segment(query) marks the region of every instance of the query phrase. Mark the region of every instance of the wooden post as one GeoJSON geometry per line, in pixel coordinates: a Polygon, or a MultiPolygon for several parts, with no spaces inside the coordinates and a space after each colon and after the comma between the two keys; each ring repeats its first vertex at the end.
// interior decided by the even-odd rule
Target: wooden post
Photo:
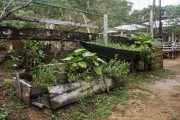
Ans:
{"type": "Polygon", "coordinates": [[[84,13],[82,13],[83,17],[84,20],[86,25],[87,25],[87,30],[89,34],[90,32],[90,30],[87,24],[87,21],[85,16],[84,13]]]}
{"type": "Polygon", "coordinates": [[[161,18],[162,20],[161,11],[161,0],[159,0],[159,36],[162,37],[162,27],[161,18]]]}
{"type": "Polygon", "coordinates": [[[22,94],[20,82],[20,78],[18,72],[16,71],[15,73],[16,77],[16,81],[18,88],[18,93],[21,100],[22,100],[22,94]]]}
{"type": "Polygon", "coordinates": [[[104,25],[103,38],[105,43],[107,44],[108,38],[108,15],[106,14],[104,14],[104,25]]]}

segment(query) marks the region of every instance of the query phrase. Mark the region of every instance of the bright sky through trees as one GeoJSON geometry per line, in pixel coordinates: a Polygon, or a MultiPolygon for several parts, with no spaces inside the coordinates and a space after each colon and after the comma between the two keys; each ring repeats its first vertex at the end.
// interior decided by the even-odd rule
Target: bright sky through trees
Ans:
{"type": "MultiPolygon", "coordinates": [[[[142,8],[149,6],[147,5],[152,5],[153,1],[154,0],[128,0],[133,3],[134,3],[133,8],[134,9],[139,9],[137,10],[144,9],[142,8]]],[[[162,4],[162,6],[169,5],[180,5],[180,0],[161,0],[162,4]]],[[[156,5],[159,5],[159,0],[156,0],[156,5]]]]}

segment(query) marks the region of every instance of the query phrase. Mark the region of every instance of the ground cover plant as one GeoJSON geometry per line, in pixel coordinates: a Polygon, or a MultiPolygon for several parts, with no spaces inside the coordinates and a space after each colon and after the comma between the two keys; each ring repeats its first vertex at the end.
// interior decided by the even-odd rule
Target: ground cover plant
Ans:
{"type": "MultiPolygon", "coordinates": [[[[93,94],[85,98],[78,98],[77,103],[69,105],[60,109],[48,113],[51,119],[54,120],[59,120],[57,119],[65,120],[69,120],[74,119],[78,120],[85,119],[89,120],[96,119],[107,119],[107,118],[113,111],[117,111],[123,114],[124,114],[126,110],[129,105],[127,101],[128,99],[135,98],[142,99],[144,98],[143,94],[133,94],[128,92],[129,90],[137,87],[137,85],[142,84],[153,83],[157,80],[164,78],[173,73],[168,70],[163,69],[159,69],[159,70],[147,72],[137,73],[131,74],[126,77],[125,81],[126,81],[124,85],[119,87],[112,90],[110,94],[105,93],[97,95],[93,94]],[[123,107],[120,108],[122,109],[117,109],[117,104],[123,107]]],[[[30,115],[26,112],[26,114],[25,115],[22,111],[28,111],[26,110],[30,108],[28,108],[19,101],[16,96],[12,86],[11,81],[6,81],[3,87],[0,87],[0,91],[9,90],[7,95],[3,97],[6,99],[6,103],[0,106],[0,113],[4,116],[0,116],[4,119],[8,119],[8,118],[16,120],[29,119],[30,115]]],[[[1,96],[3,96],[4,92],[0,92],[1,96]]]]}
{"type": "Polygon", "coordinates": [[[109,63],[106,63],[105,61],[98,57],[96,53],[92,53],[88,51],[85,49],[80,49],[76,50],[70,54],[65,58],[61,60],[62,65],[60,67],[58,62],[54,63],[54,65],[53,66],[49,66],[43,65],[38,69],[33,70],[31,73],[33,77],[33,82],[32,80],[33,85],[44,87],[46,88],[55,85],[65,84],[75,82],[81,81],[85,81],[89,82],[93,80],[100,81],[98,80],[103,80],[105,76],[110,77],[114,76],[113,77],[119,80],[128,75],[129,71],[129,64],[123,61],[112,60],[111,59],[109,63]],[[63,79],[59,79],[55,74],[59,74],[59,76],[61,72],[67,75],[67,80],[63,81],[63,79]]]}
{"type": "Polygon", "coordinates": [[[42,63],[45,56],[45,54],[43,50],[44,46],[42,43],[36,41],[26,40],[22,40],[22,41],[24,45],[24,49],[21,50],[23,51],[18,52],[14,50],[11,50],[8,54],[5,62],[4,63],[5,67],[8,68],[19,68],[17,67],[23,68],[32,67],[36,66],[41,63],[42,63]]]}
{"type": "Polygon", "coordinates": [[[63,120],[68,120],[75,119],[79,120],[84,119],[88,120],[99,119],[108,119],[108,117],[113,113],[111,112],[117,111],[122,114],[125,114],[125,112],[129,105],[127,101],[134,98],[139,99],[144,99],[145,95],[141,94],[136,94],[128,92],[132,89],[137,88],[138,85],[141,85],[153,83],[158,80],[164,78],[165,78],[171,74],[172,74],[172,72],[168,70],[164,69],[160,69],[155,71],[154,71],[130,74],[127,78],[126,76],[126,82],[124,86],[119,86],[119,88],[112,89],[111,94],[109,94],[105,93],[97,95],[92,95],[87,98],[83,98],[79,99],[77,103],[69,106],[67,106],[62,109],[55,111],[53,111],[53,113],[51,117],[53,120],[58,120],[59,116],[63,120]],[[122,106],[120,108],[116,107],[118,106],[122,106]]]}
{"type": "Polygon", "coordinates": [[[8,79],[7,78],[4,82],[2,87],[0,87],[0,95],[1,97],[0,98],[2,102],[2,98],[1,98],[2,96],[5,102],[4,103],[3,105],[1,102],[0,107],[0,120],[15,119],[28,119],[28,115],[23,111],[26,110],[22,107],[25,106],[21,102],[17,97],[14,89],[12,80],[8,79]]]}

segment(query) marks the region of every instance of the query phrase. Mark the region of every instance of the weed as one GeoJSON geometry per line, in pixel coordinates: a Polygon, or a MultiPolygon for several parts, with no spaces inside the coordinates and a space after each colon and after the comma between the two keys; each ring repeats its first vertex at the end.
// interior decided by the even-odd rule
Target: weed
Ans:
{"type": "Polygon", "coordinates": [[[161,78],[159,79],[164,78],[168,76],[173,74],[172,71],[171,71],[167,69],[157,69],[157,70],[149,72],[149,74],[155,76],[157,78],[161,78]]]}
{"type": "Polygon", "coordinates": [[[21,116],[25,117],[26,117],[26,116],[23,112],[23,107],[22,103],[20,101],[17,97],[17,96],[13,87],[13,83],[12,80],[5,80],[3,83],[3,88],[0,90],[7,91],[8,95],[7,93],[7,96],[5,96],[6,100],[6,104],[2,105],[0,108],[0,120],[10,119],[14,118],[12,119],[20,119],[23,117],[21,116]],[[23,113],[23,115],[21,114],[23,113]]]}
{"type": "Polygon", "coordinates": [[[80,98],[77,103],[60,110],[53,113],[52,120],[58,120],[59,116],[61,116],[61,120],[82,120],[82,119],[85,120],[102,119],[106,119],[111,113],[116,108],[115,105],[120,103],[121,104],[124,106],[122,110],[124,113],[127,108],[128,104],[125,100],[133,96],[124,90],[116,88],[117,89],[112,90],[112,91],[111,95],[103,94],[98,95],[94,95],[94,94],[87,98],[80,98]]]}
{"type": "Polygon", "coordinates": [[[7,89],[8,89],[12,87],[12,85],[13,81],[9,79],[9,81],[7,78],[5,81],[4,79],[3,86],[7,89]]]}
{"type": "Polygon", "coordinates": [[[10,112],[10,108],[6,105],[2,105],[0,108],[0,112],[1,116],[0,114],[0,120],[6,120],[6,119],[8,116],[10,112]]]}

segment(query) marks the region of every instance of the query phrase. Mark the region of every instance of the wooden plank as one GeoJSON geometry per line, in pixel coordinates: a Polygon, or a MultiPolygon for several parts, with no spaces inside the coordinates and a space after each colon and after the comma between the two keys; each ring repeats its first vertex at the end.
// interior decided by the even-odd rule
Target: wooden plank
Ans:
{"type": "Polygon", "coordinates": [[[18,72],[16,70],[15,74],[16,76],[16,80],[15,78],[16,82],[18,91],[18,95],[21,100],[22,98],[22,93],[21,89],[20,78],[18,72]]]}
{"type": "Polygon", "coordinates": [[[44,19],[33,17],[28,17],[24,16],[26,17],[18,16],[12,16],[8,19],[11,20],[18,20],[22,21],[35,22],[43,23],[50,24],[58,25],[71,26],[79,27],[86,28],[90,28],[97,29],[100,27],[93,25],[84,24],[72,22],[58,20],[52,19],[44,19]]]}
{"type": "Polygon", "coordinates": [[[19,84],[15,81],[17,81],[17,77],[13,77],[14,82],[15,80],[14,85],[16,89],[15,89],[18,96],[25,104],[30,105],[31,101],[30,98],[31,94],[31,90],[32,86],[24,81],[24,80],[19,79],[19,84]],[[20,91],[18,87],[18,85],[20,87],[20,91]]]}

